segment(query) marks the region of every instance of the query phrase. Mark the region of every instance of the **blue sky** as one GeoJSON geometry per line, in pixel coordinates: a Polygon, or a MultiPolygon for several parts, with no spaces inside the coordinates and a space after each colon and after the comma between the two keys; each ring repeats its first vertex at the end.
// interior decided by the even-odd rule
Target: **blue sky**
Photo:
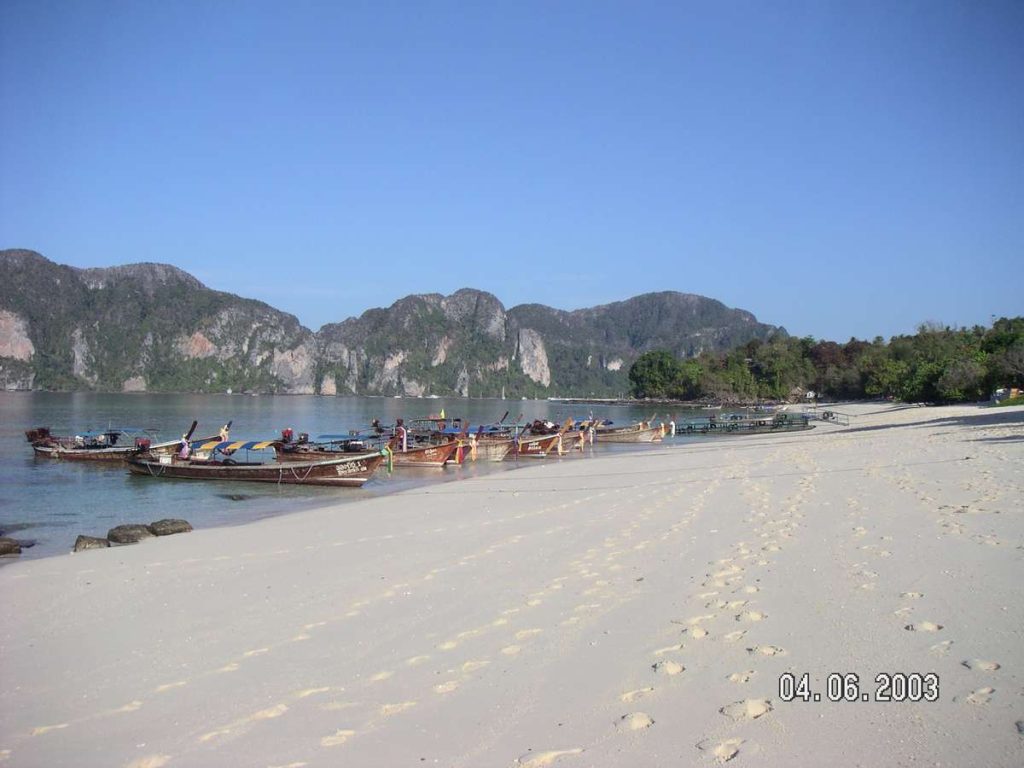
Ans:
{"type": "Polygon", "coordinates": [[[469,286],[491,291],[508,306],[535,301],[570,310],[664,289],[706,294],[800,335],[839,339],[911,332],[923,320],[966,326],[1024,310],[1024,2],[515,2],[61,2],[4,0],[0,13],[0,247],[29,247],[60,263],[86,267],[144,261],[171,262],[216,288],[267,301],[315,328],[414,293],[442,292],[469,286]]]}

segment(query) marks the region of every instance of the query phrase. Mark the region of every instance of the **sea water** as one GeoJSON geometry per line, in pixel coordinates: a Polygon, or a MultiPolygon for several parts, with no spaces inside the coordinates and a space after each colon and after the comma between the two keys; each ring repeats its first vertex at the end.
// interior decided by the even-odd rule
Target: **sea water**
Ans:
{"type": "MultiPolygon", "coordinates": [[[[256,440],[276,438],[285,427],[315,436],[367,427],[374,418],[385,424],[437,414],[468,419],[472,424],[495,422],[507,413],[506,421],[546,419],[560,423],[569,417],[580,419],[592,416],[626,424],[650,417],[657,407],[490,399],[445,399],[303,396],[0,392],[0,533],[34,545],[23,550],[22,559],[68,553],[79,534],[104,537],[109,529],[122,523],[148,523],[164,518],[185,518],[196,528],[235,524],[309,508],[367,498],[439,482],[455,482],[484,473],[510,470],[539,461],[569,461],[625,450],[650,450],[652,446],[605,444],[558,459],[528,459],[498,463],[478,462],[444,469],[400,468],[389,474],[382,468],[360,489],[236,482],[170,480],[131,475],[122,463],[63,461],[36,457],[24,436],[24,430],[47,425],[57,436],[113,427],[145,429],[163,441],[178,438],[197,420],[196,437],[214,435],[225,422],[232,420],[231,439],[256,440]]],[[[668,416],[679,419],[694,415],[680,410],[668,416]]],[[[667,418],[662,406],[659,420],[667,418]]]]}

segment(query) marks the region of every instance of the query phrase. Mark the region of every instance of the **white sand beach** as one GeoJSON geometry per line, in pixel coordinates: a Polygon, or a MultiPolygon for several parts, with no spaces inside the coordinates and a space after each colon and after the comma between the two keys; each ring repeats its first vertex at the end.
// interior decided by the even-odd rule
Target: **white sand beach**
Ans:
{"type": "Polygon", "coordinates": [[[0,567],[0,765],[7,766],[501,766],[789,766],[1024,766],[1024,408],[910,408],[863,404],[839,408],[854,415],[851,427],[823,425],[805,434],[724,438],[640,453],[538,463],[523,469],[222,529],[205,531],[0,567]],[[937,674],[938,701],[874,701],[878,673],[937,674]],[[855,673],[869,701],[827,702],[826,677],[831,673],[855,673]],[[820,702],[780,700],[779,676],[805,673],[820,702]]]}

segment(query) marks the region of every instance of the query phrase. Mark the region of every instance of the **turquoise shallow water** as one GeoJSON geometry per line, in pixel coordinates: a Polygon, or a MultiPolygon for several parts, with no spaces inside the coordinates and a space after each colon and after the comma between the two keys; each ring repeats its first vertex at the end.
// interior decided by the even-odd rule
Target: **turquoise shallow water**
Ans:
{"type": "MultiPolygon", "coordinates": [[[[441,470],[409,469],[378,473],[360,489],[345,489],[228,482],[168,481],[130,475],[122,465],[36,459],[24,436],[24,429],[49,425],[57,435],[113,426],[156,430],[160,439],[175,439],[197,418],[197,435],[214,434],[225,421],[233,420],[233,439],[265,439],[277,436],[284,427],[316,434],[346,432],[378,418],[384,423],[430,415],[444,408],[447,415],[491,423],[510,411],[509,421],[522,413],[524,419],[544,418],[559,422],[570,416],[582,418],[591,413],[623,424],[650,416],[653,409],[625,406],[569,405],[546,401],[506,401],[495,399],[413,399],[358,397],[49,393],[0,392],[0,532],[36,544],[24,550],[21,559],[49,556],[69,552],[78,534],[104,536],[111,527],[124,523],[146,523],[166,517],[185,518],[196,528],[235,524],[321,505],[370,497],[438,482],[453,482],[482,473],[515,470],[516,462],[470,464],[441,470]]],[[[651,447],[599,445],[597,454],[651,447]]],[[[578,453],[558,461],[582,460],[578,453]]]]}

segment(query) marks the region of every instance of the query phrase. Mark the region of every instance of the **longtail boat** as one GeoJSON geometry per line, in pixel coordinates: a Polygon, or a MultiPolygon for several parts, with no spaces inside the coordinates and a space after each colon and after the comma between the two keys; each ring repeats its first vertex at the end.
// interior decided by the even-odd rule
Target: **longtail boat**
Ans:
{"type": "Polygon", "coordinates": [[[260,461],[239,460],[233,457],[240,451],[263,451],[274,449],[276,458],[282,455],[278,450],[281,441],[213,441],[196,445],[193,456],[182,458],[176,455],[162,455],[140,454],[129,457],[128,468],[134,474],[161,478],[216,480],[353,487],[362,486],[385,460],[385,453],[380,451],[361,453],[341,454],[333,458],[305,460],[260,461]]]}
{"type": "Polygon", "coordinates": [[[464,455],[470,450],[459,441],[455,440],[444,444],[411,447],[405,450],[392,446],[392,461],[396,467],[427,467],[442,468],[448,463],[462,464],[464,455]]]}
{"type": "Polygon", "coordinates": [[[755,434],[770,434],[784,432],[806,431],[815,428],[810,423],[810,417],[805,414],[791,414],[779,412],[773,414],[763,415],[730,414],[726,416],[704,420],[692,420],[677,426],[677,432],[689,435],[724,436],[731,436],[755,434]]]}
{"type": "MultiPolygon", "coordinates": [[[[410,420],[407,427],[409,444],[438,446],[461,441],[463,450],[456,449],[447,463],[461,463],[465,461],[481,461],[502,462],[514,447],[512,435],[513,426],[502,423],[507,413],[498,424],[471,426],[461,418],[448,418],[437,416],[410,420]]],[[[396,451],[396,459],[400,454],[396,451]]]]}
{"type": "Polygon", "coordinates": [[[531,457],[544,458],[553,452],[562,453],[562,436],[573,424],[573,419],[569,418],[559,428],[556,424],[553,431],[548,431],[552,429],[542,422],[534,422],[527,431],[517,437],[514,442],[514,446],[510,454],[515,457],[531,457]]]}
{"type": "Polygon", "coordinates": [[[468,436],[469,444],[469,459],[475,461],[502,462],[513,448],[513,439],[506,437],[495,437],[474,433],[468,436]]]}
{"type": "Polygon", "coordinates": [[[463,446],[458,440],[435,444],[411,445],[403,449],[397,436],[388,439],[388,435],[354,433],[347,435],[318,435],[315,442],[284,444],[277,457],[281,461],[303,461],[333,458],[355,452],[365,452],[372,449],[381,450],[386,447],[391,453],[390,459],[394,467],[414,467],[443,468],[447,462],[461,463],[461,457],[455,456],[463,446]]]}
{"type": "MultiPolygon", "coordinates": [[[[130,428],[112,428],[102,431],[89,431],[71,436],[54,436],[46,426],[25,431],[26,439],[32,446],[35,456],[44,458],[81,461],[113,462],[122,461],[137,453],[148,452],[156,455],[173,453],[182,443],[181,439],[153,443],[147,433],[142,430],[130,428]]],[[[203,439],[208,440],[216,439],[216,435],[203,439]]]]}
{"type": "Polygon", "coordinates": [[[664,425],[653,426],[654,415],[651,419],[634,424],[618,427],[608,424],[598,424],[594,431],[594,439],[598,442],[627,443],[638,443],[651,442],[662,439],[665,433],[664,425]]]}
{"type": "Polygon", "coordinates": [[[521,436],[513,441],[513,446],[508,455],[513,458],[523,457],[538,458],[543,458],[547,456],[553,451],[557,452],[557,445],[562,437],[559,433],[551,435],[529,435],[521,436]]]}

